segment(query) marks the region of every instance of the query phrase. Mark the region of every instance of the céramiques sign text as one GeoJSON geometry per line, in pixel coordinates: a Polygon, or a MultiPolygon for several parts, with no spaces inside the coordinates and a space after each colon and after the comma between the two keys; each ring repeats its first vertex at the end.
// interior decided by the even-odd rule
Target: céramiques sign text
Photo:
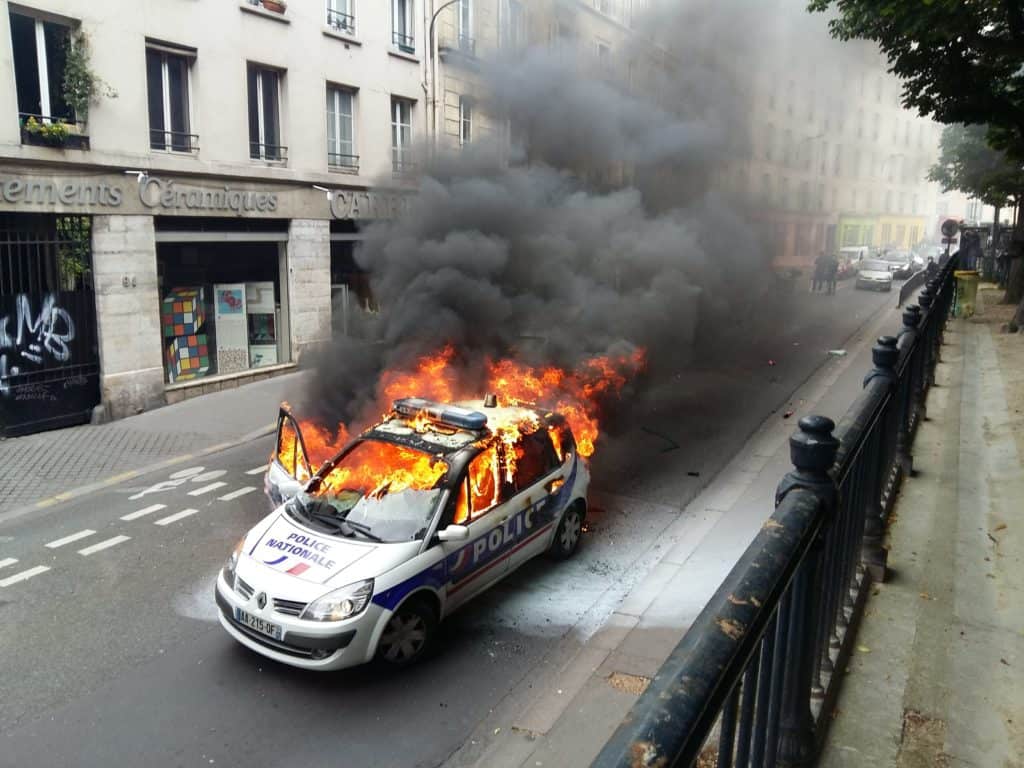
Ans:
{"type": "Polygon", "coordinates": [[[173,210],[182,209],[215,212],[230,211],[238,215],[247,212],[271,212],[276,211],[278,203],[277,193],[245,191],[235,189],[225,186],[215,189],[188,187],[179,189],[173,181],[146,176],[139,185],[139,200],[148,208],[160,208],[173,210]]]}
{"type": "MultiPolygon", "coordinates": [[[[284,218],[323,218],[323,192],[311,187],[296,187],[283,192],[248,188],[242,189],[224,184],[194,185],[186,181],[143,175],[137,180],[114,174],[89,177],[25,176],[0,175],[0,206],[25,206],[31,209],[73,213],[116,211],[128,214],[187,214],[203,216],[231,215],[236,216],[274,216],[284,218]]],[[[410,199],[408,195],[386,191],[356,190],[333,190],[329,196],[329,215],[336,219],[369,220],[398,218],[405,211],[410,199]]]]}

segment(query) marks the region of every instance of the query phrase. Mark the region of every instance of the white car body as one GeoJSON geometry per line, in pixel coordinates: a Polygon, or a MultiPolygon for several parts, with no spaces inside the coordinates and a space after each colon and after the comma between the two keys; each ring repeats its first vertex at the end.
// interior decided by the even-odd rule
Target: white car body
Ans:
{"type": "Polygon", "coordinates": [[[893,278],[888,264],[882,261],[874,260],[865,260],[858,271],[855,288],[867,288],[887,291],[891,290],[893,278]]]}
{"type": "MultiPolygon", "coordinates": [[[[449,539],[447,526],[470,462],[482,453],[486,431],[418,435],[437,449],[443,441],[450,452],[443,455],[456,477],[446,475],[421,539],[383,543],[332,534],[300,519],[284,502],[245,535],[231,577],[222,570],[215,589],[221,625],[240,643],[258,653],[285,664],[316,670],[337,670],[371,661],[392,615],[410,598],[425,599],[435,607],[438,621],[534,557],[549,550],[566,510],[585,503],[590,474],[585,461],[578,455],[569,432],[570,445],[552,446],[558,463],[517,491],[518,477],[506,497],[474,519],[450,527],[459,540],[449,539]],[[302,617],[306,606],[336,590],[372,579],[372,594],[363,610],[342,620],[320,620],[302,617]]],[[[410,432],[398,418],[373,427],[343,450],[336,461],[362,440],[387,440],[390,428],[396,441],[410,432]]],[[[274,457],[265,481],[282,498],[300,486],[274,457]]],[[[529,411],[551,430],[569,428],[544,419],[560,417],[541,411],[529,411]]],[[[495,409],[478,408],[478,415],[495,409]]]]}

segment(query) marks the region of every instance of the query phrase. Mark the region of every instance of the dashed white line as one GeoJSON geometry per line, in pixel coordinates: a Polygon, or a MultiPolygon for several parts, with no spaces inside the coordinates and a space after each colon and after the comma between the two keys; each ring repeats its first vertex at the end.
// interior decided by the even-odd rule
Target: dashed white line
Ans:
{"type": "Polygon", "coordinates": [[[160,510],[166,508],[166,505],[162,504],[155,504],[125,515],[119,518],[124,521],[131,521],[160,510]]]}
{"type": "Polygon", "coordinates": [[[131,537],[123,535],[119,535],[77,551],[81,555],[88,556],[108,548],[112,547],[129,540],[131,537]]]}
{"type": "Polygon", "coordinates": [[[97,532],[91,529],[87,529],[50,542],[44,545],[48,548],[54,549],[93,535],[97,532]]]}
{"type": "Polygon", "coordinates": [[[198,509],[186,509],[174,514],[153,522],[156,525],[165,526],[190,516],[197,513],[198,509]]]}
{"type": "Polygon", "coordinates": [[[46,566],[37,566],[20,572],[0,581],[0,588],[9,586],[19,582],[24,581],[51,569],[46,566]]]}
{"type": "Polygon", "coordinates": [[[0,561],[0,569],[7,567],[14,564],[18,562],[18,558],[6,558],[0,561]]]}
{"type": "Polygon", "coordinates": [[[229,501],[257,490],[257,487],[246,486],[219,497],[219,500],[225,501],[229,501]]]}
{"type": "Polygon", "coordinates": [[[218,481],[188,492],[188,495],[193,496],[199,496],[227,485],[227,482],[218,481]]]}
{"type": "Polygon", "coordinates": [[[266,471],[269,465],[267,464],[262,465],[262,466],[249,470],[244,473],[247,475],[255,475],[260,474],[266,471]]]}

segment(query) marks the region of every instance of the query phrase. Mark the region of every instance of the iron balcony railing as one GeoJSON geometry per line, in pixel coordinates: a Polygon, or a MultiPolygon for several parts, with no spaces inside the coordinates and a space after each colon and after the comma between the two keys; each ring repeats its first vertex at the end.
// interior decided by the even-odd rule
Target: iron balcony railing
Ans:
{"type": "Polygon", "coordinates": [[[331,169],[344,171],[353,173],[357,173],[359,169],[359,155],[332,153],[328,153],[328,164],[331,169]]]}
{"type": "Polygon", "coordinates": [[[157,129],[150,129],[150,144],[152,150],[180,152],[185,153],[197,152],[199,148],[198,144],[199,136],[195,134],[171,131],[164,131],[157,129]]]}
{"type": "Polygon", "coordinates": [[[810,764],[818,756],[871,584],[884,578],[887,560],[882,536],[900,484],[912,469],[911,445],[918,425],[924,419],[926,395],[931,386],[954,293],[954,255],[938,269],[919,296],[918,304],[905,308],[898,336],[882,336],[872,350],[873,368],[866,374],[863,391],[837,426],[823,416],[804,416],[789,443],[794,470],[783,477],[776,491],[776,509],[594,761],[593,768],[626,768],[630,766],[765,766],[810,764]]]}
{"type": "Polygon", "coordinates": [[[400,51],[410,54],[415,54],[415,44],[413,36],[406,35],[397,31],[393,31],[392,39],[393,41],[393,45],[400,51]]]}
{"type": "Polygon", "coordinates": [[[355,35],[355,16],[351,14],[347,14],[330,8],[326,8],[327,22],[327,26],[335,30],[343,32],[351,35],[355,35]]]}
{"type": "Polygon", "coordinates": [[[282,145],[250,142],[250,159],[263,160],[273,162],[286,162],[288,148],[282,145]]]}
{"type": "Polygon", "coordinates": [[[456,54],[468,57],[475,57],[476,53],[476,42],[474,38],[467,35],[460,34],[444,40],[440,47],[440,52],[445,55],[450,54],[456,54]]]}

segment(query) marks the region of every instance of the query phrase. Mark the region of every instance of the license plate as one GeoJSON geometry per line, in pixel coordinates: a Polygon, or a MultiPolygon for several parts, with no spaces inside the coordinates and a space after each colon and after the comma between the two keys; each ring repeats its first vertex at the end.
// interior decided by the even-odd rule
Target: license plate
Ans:
{"type": "Polygon", "coordinates": [[[277,640],[281,640],[283,635],[281,626],[277,625],[252,615],[241,609],[236,607],[234,610],[236,621],[253,630],[277,640]]]}

